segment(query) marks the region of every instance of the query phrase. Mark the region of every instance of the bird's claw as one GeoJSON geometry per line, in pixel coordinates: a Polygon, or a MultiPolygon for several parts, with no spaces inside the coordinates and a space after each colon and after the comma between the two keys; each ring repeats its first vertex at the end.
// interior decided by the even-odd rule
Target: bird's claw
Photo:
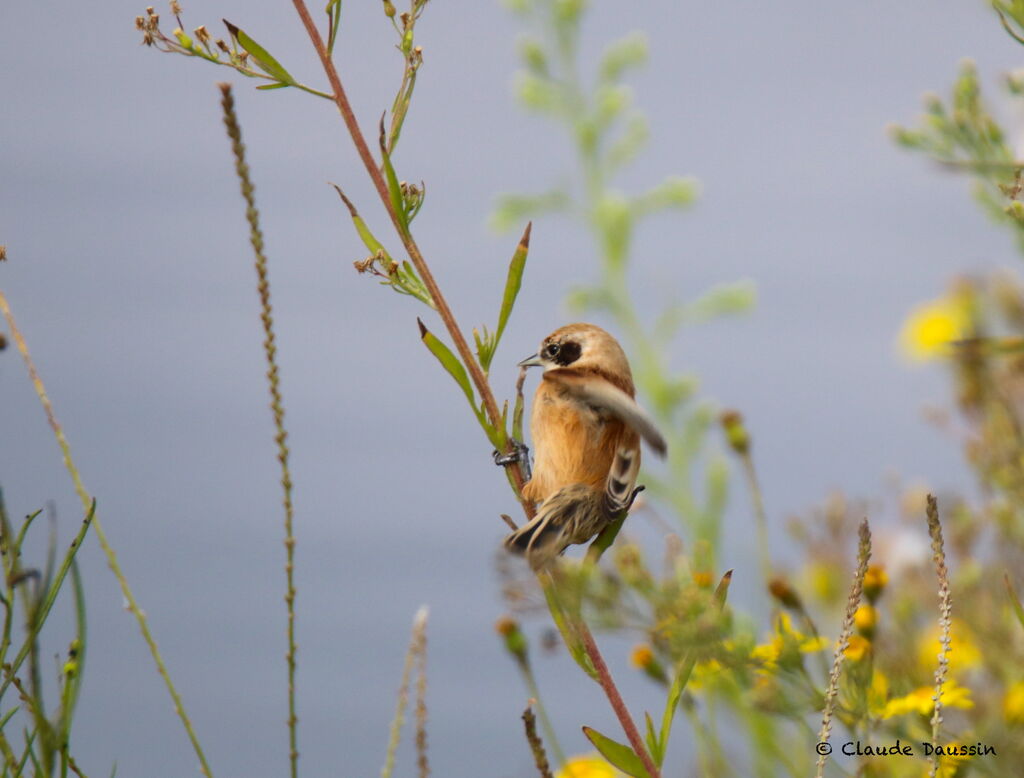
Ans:
{"type": "Polygon", "coordinates": [[[531,476],[530,468],[529,449],[526,445],[511,437],[509,441],[513,450],[508,453],[502,452],[497,450],[493,452],[493,458],[496,465],[505,467],[519,463],[523,472],[524,480],[528,481],[531,476]]]}

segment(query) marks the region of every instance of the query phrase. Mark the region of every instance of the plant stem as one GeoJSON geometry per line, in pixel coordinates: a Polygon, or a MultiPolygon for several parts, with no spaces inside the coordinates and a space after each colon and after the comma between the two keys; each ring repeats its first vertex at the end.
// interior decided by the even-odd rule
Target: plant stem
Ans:
{"type": "Polygon", "coordinates": [[[296,664],[294,560],[295,539],[293,529],[294,514],[286,428],[284,424],[284,410],[279,377],[266,256],[263,249],[264,242],[253,194],[255,190],[250,178],[230,84],[223,82],[220,86],[225,125],[231,142],[242,196],[246,204],[246,216],[250,229],[250,241],[254,251],[261,310],[261,320],[264,332],[264,349],[268,367],[266,375],[268,381],[280,468],[283,497],[286,561],[285,567],[286,577],[287,641],[288,715],[290,774],[294,778],[298,775],[297,724],[295,686],[296,664]]]}
{"type": "MultiPolygon", "coordinates": [[[[470,350],[444,297],[412,236],[403,226],[391,202],[387,185],[359,127],[332,59],[312,18],[304,0],[291,0],[320,59],[334,94],[334,100],[364,166],[411,260],[437,307],[438,312],[456,347],[480,395],[489,418],[496,427],[501,425],[501,414],[483,371],[470,350]]],[[[584,623],[580,622],[579,626],[583,640],[583,647],[598,671],[599,681],[631,744],[652,778],[659,778],[660,773],[649,755],[590,632],[584,623]]],[[[520,492],[524,482],[517,462],[509,468],[520,492]]],[[[532,503],[521,501],[522,507],[528,518],[532,518],[535,512],[532,503]]],[[[510,442],[506,452],[510,454],[513,448],[510,442]]]]}
{"type": "MultiPolygon", "coordinates": [[[[331,57],[304,1],[293,0],[293,4],[319,57],[333,92],[333,97],[358,153],[397,232],[411,261],[436,305],[439,314],[451,338],[479,393],[490,421],[496,428],[502,425],[502,416],[484,373],[471,351],[441,291],[411,234],[403,227],[389,196],[387,185],[361,131],[331,57]]],[[[525,485],[519,465],[515,463],[509,467],[518,489],[525,485]]],[[[532,506],[524,502],[523,507],[528,517],[532,518],[534,511],[532,506]]],[[[513,447],[510,442],[505,453],[512,453],[513,447]]]]}
{"type": "Polygon", "coordinates": [[[649,753],[620,695],[604,660],[587,625],[581,619],[576,625],[582,644],[593,664],[598,676],[598,680],[623,728],[634,751],[643,763],[651,778],[660,778],[660,773],[649,753]]]}

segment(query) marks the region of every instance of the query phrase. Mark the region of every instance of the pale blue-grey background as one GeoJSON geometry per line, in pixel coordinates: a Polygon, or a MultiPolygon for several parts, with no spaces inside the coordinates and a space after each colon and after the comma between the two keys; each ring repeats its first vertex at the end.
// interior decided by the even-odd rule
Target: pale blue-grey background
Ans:
{"type": "MultiPolygon", "coordinates": [[[[286,768],[282,527],[251,260],[214,82],[233,78],[267,237],[296,486],[300,746],[304,775],[372,776],[380,766],[412,614],[430,604],[430,744],[435,776],[531,776],[519,719],[527,695],[490,629],[502,610],[493,563],[504,527],[495,516],[515,506],[459,396],[418,341],[414,305],[352,272],[365,253],[327,180],[341,183],[383,234],[383,216],[331,104],[293,91],[260,93],[227,70],[143,49],[131,23],[144,6],[118,0],[104,3],[5,2],[0,12],[0,237],[11,257],[0,273],[122,564],[144,608],[218,776],[282,775],[286,768]]],[[[1011,242],[968,204],[967,184],[895,149],[883,130],[887,122],[915,118],[925,89],[946,89],[962,56],[976,56],[988,85],[1024,58],[982,2],[600,4],[584,27],[589,58],[608,40],[637,27],[650,35],[651,63],[632,83],[653,127],[652,144],[624,183],[646,187],[672,172],[698,175],[706,192],[693,212],[652,221],[637,239],[635,287],[646,306],[696,295],[711,284],[750,276],[761,298],[754,314],[689,331],[678,344],[677,364],[700,372],[707,395],[747,413],[777,545],[785,516],[821,500],[832,487],[876,494],[891,471],[946,487],[970,484],[955,447],[921,420],[921,405],[946,399],[941,369],[909,370],[894,356],[893,338],[909,306],[939,293],[951,274],[1017,263],[1011,242]]],[[[484,226],[494,196],[506,190],[541,190],[570,168],[572,149],[544,121],[524,115],[510,96],[518,25],[497,3],[434,1],[418,27],[426,59],[397,161],[402,177],[427,181],[430,197],[416,224],[420,244],[465,328],[491,320],[515,236],[495,236],[484,226]]],[[[172,777],[196,775],[195,761],[118,589],[91,539],[82,556],[89,597],[90,655],[72,750],[89,774],[172,777]]],[[[0,483],[15,517],[54,500],[66,538],[80,511],[19,359],[11,348],[0,356],[0,483]]],[[[589,239],[567,222],[548,218],[535,225],[525,286],[493,369],[496,386],[511,387],[516,362],[566,317],[559,303],[569,286],[595,272],[589,239]]],[[[378,2],[346,3],[337,60],[366,131],[389,103],[401,67],[378,2]]],[[[221,16],[242,25],[310,83],[324,83],[291,5],[225,1],[186,3],[186,24],[218,29],[221,16]]],[[[599,691],[564,658],[539,661],[539,674],[568,749],[584,750],[580,719],[612,734],[618,730],[599,691]]],[[[747,496],[736,489],[723,564],[739,565],[738,592],[753,591],[747,496]]],[[[659,693],[624,665],[628,641],[608,648],[632,708],[658,708],[659,693]]],[[[48,628],[49,652],[61,652],[70,633],[64,613],[48,628]]],[[[410,753],[403,749],[399,775],[412,775],[410,753]]]]}

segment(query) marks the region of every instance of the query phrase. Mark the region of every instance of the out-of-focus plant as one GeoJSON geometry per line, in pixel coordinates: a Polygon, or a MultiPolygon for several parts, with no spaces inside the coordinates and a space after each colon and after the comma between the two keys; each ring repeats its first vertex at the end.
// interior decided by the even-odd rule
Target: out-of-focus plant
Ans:
{"type": "Polygon", "coordinates": [[[91,524],[95,510],[95,503],[84,518],[75,537],[58,563],[57,537],[51,532],[45,565],[42,569],[27,566],[22,553],[31,528],[42,511],[30,513],[16,530],[0,494],[0,556],[4,577],[0,600],[4,613],[0,650],[0,761],[4,778],[31,774],[37,776],[67,775],[70,769],[75,775],[82,775],[70,752],[71,729],[81,686],[86,651],[86,619],[83,587],[74,558],[91,524]],[[40,633],[69,575],[75,612],[75,637],[70,641],[57,677],[57,707],[49,713],[43,681],[44,665],[40,656],[40,633]]]}
{"type": "Polygon", "coordinates": [[[668,349],[684,326],[724,314],[745,311],[754,303],[754,285],[748,280],[723,284],[690,301],[671,299],[655,317],[643,315],[630,290],[633,236],[649,217],[690,207],[700,192],[694,178],[672,175],[636,195],[619,189],[615,181],[645,147],[649,134],[646,116],[633,105],[632,92],[624,80],[647,61],[647,39],[634,31],[607,46],[591,79],[579,74],[581,23],[589,4],[583,0],[508,0],[507,4],[530,30],[518,42],[524,70],[518,74],[516,90],[525,108],[553,120],[564,129],[576,151],[577,167],[573,185],[564,185],[538,194],[501,196],[491,221],[500,230],[543,214],[564,213],[583,221],[593,237],[597,260],[597,280],[571,290],[568,303],[573,312],[607,314],[621,333],[633,365],[635,383],[662,425],[668,439],[668,472],[662,475],[644,471],[642,479],[655,497],[668,504],[697,541],[707,567],[713,567],[727,495],[728,466],[722,453],[707,454],[707,434],[716,419],[714,404],[698,399],[698,377],[672,369],[668,349]]]}
{"type": "MultiPolygon", "coordinates": [[[[1019,150],[997,120],[983,98],[976,65],[969,60],[962,63],[948,102],[944,102],[938,95],[930,94],[925,97],[925,114],[915,129],[895,125],[891,131],[894,139],[903,146],[926,154],[944,167],[968,173],[972,179],[975,196],[986,212],[997,221],[1010,227],[1020,248],[1024,250],[1024,202],[1020,202],[1024,183],[1021,178],[1023,162],[1019,160],[1019,150]]],[[[1024,93],[1024,72],[1010,73],[1002,82],[1008,99],[1019,100],[1024,93]]]]}

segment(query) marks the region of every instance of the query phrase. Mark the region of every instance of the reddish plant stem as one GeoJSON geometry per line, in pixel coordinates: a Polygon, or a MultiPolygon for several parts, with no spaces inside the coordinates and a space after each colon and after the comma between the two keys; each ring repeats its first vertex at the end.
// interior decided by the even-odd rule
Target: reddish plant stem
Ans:
{"type": "MultiPolygon", "coordinates": [[[[491,422],[497,426],[501,424],[501,415],[486,378],[471,351],[444,297],[412,236],[402,226],[391,202],[386,183],[360,129],[334,64],[303,0],[293,0],[293,4],[319,57],[332,89],[334,100],[358,153],[401,240],[409,257],[436,305],[438,312],[475,384],[491,422]]],[[[633,748],[652,778],[660,778],[660,773],[649,755],[636,727],[615,685],[609,670],[588,628],[581,622],[579,626],[584,647],[598,674],[600,683],[633,748]]],[[[520,492],[524,483],[519,464],[513,464],[512,469],[513,478],[520,492]]],[[[532,518],[535,512],[532,504],[522,500],[522,506],[527,518],[532,518]]],[[[511,444],[506,453],[512,453],[511,444]]]]}
{"type": "MultiPolygon", "coordinates": [[[[502,425],[502,417],[485,376],[460,329],[454,316],[411,234],[403,227],[392,204],[386,183],[360,129],[334,64],[321,36],[303,0],[293,0],[293,4],[319,57],[333,92],[333,98],[359,155],[400,238],[410,259],[435,303],[439,314],[479,393],[490,421],[496,428],[502,425]]],[[[512,476],[520,493],[524,482],[518,462],[511,466],[512,476]]],[[[529,518],[534,514],[532,505],[524,501],[523,508],[529,518]]],[[[511,453],[513,449],[510,443],[505,453],[511,453]]]]}
{"type": "Polygon", "coordinates": [[[649,753],[637,728],[617,689],[616,685],[587,625],[581,620],[576,625],[582,644],[598,675],[598,681],[605,693],[634,751],[643,763],[651,778],[660,778],[660,772],[649,753]]]}

